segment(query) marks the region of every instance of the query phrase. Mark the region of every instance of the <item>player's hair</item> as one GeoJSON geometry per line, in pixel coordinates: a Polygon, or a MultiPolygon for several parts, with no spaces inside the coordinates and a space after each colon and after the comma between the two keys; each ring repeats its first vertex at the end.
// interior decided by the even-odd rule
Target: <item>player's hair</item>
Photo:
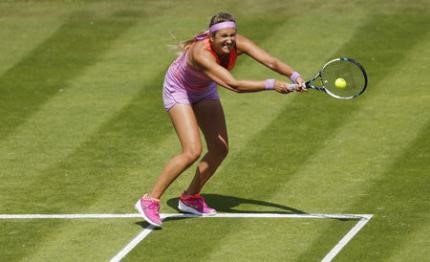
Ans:
{"type": "Polygon", "coordinates": [[[210,21],[209,26],[210,27],[215,24],[217,24],[223,22],[231,21],[232,22],[236,22],[236,21],[233,15],[229,13],[225,12],[219,12],[212,17],[210,21]]]}
{"type": "MultiPolygon", "coordinates": [[[[236,21],[233,15],[229,13],[225,12],[220,12],[216,14],[210,19],[210,22],[208,28],[209,28],[214,25],[219,23],[231,21],[232,22],[236,22],[236,21]]],[[[195,36],[194,38],[184,41],[181,43],[180,44],[180,48],[183,50],[187,49],[195,40],[195,36]]],[[[198,34],[202,34],[206,32],[202,32],[198,34]]],[[[212,33],[215,34],[216,32],[212,33]]]]}

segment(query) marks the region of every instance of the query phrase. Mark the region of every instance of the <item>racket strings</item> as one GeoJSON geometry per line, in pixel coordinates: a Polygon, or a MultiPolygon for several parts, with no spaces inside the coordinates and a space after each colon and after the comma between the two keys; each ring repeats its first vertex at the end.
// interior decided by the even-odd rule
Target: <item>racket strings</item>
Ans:
{"type": "Polygon", "coordinates": [[[354,97],[362,93],[366,86],[366,78],[365,74],[360,66],[353,62],[348,60],[335,60],[325,66],[321,73],[321,78],[324,86],[327,91],[333,95],[339,97],[343,98],[354,97]],[[345,86],[336,86],[336,80],[340,78],[344,79],[346,84],[345,86]]]}

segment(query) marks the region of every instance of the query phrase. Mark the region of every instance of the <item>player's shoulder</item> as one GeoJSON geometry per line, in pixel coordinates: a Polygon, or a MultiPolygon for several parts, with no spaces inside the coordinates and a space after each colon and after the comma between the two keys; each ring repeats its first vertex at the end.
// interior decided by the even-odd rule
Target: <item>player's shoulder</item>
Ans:
{"type": "Polygon", "coordinates": [[[247,51],[255,46],[254,42],[247,37],[243,35],[239,34],[237,34],[236,37],[236,45],[239,52],[240,53],[247,53],[247,51]]]}
{"type": "Polygon", "coordinates": [[[193,65],[199,67],[205,67],[216,61],[214,57],[206,47],[206,44],[202,41],[198,41],[193,44],[188,51],[189,53],[189,62],[193,65]]]}
{"type": "Polygon", "coordinates": [[[236,34],[236,41],[249,41],[249,38],[241,34],[236,34]]]}

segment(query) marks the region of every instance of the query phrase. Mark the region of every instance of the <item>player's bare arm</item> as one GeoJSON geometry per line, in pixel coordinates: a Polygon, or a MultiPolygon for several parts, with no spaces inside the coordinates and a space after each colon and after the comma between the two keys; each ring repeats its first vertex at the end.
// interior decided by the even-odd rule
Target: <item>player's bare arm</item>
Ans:
{"type": "Polygon", "coordinates": [[[295,79],[292,81],[302,85],[304,81],[301,76],[294,76],[295,72],[290,66],[283,62],[279,59],[273,56],[258,46],[253,42],[249,39],[243,36],[238,34],[236,38],[236,43],[239,54],[245,54],[274,71],[291,79],[295,79]]]}
{"type": "MultiPolygon", "coordinates": [[[[253,80],[239,80],[234,77],[229,71],[217,63],[215,58],[206,50],[200,46],[194,46],[190,51],[190,62],[194,67],[199,68],[207,75],[218,84],[232,91],[240,93],[245,92],[256,92],[266,90],[266,80],[259,81],[253,80]]],[[[288,87],[287,83],[277,81],[274,87],[275,90],[281,93],[285,93],[289,92],[287,88],[288,87]]]]}

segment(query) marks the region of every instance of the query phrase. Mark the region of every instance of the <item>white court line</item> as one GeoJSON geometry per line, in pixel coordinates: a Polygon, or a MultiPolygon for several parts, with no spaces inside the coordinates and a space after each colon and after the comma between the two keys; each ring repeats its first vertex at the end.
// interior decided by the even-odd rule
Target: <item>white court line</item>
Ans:
{"type": "MultiPolygon", "coordinates": [[[[329,252],[322,260],[322,262],[330,262],[359,232],[369,221],[373,216],[370,214],[289,214],[267,213],[219,213],[214,216],[198,216],[190,214],[170,213],[159,214],[163,220],[170,218],[209,218],[291,218],[314,219],[341,219],[358,220],[357,224],[343,236],[343,238],[329,252]]],[[[136,213],[132,213],[128,214],[0,214],[0,219],[106,219],[129,218],[140,218],[140,215],[136,213]]],[[[109,262],[119,262],[153,231],[155,227],[149,225],[116,254],[109,262]]]]}
{"type": "Polygon", "coordinates": [[[137,218],[141,217],[139,214],[135,213],[131,214],[0,214],[0,219],[102,219],[123,218],[137,218]]]}
{"type": "MultiPolygon", "coordinates": [[[[262,213],[219,213],[214,216],[202,216],[205,218],[298,218],[341,219],[354,219],[359,220],[359,219],[371,217],[373,215],[365,214],[296,214],[262,213]]],[[[103,219],[126,218],[139,218],[142,216],[137,213],[131,213],[127,214],[0,214],[0,219],[103,219]]],[[[163,213],[159,215],[161,215],[162,219],[173,217],[203,217],[199,216],[190,214],[170,213],[163,213]]]]}
{"type": "Polygon", "coordinates": [[[155,227],[151,225],[150,225],[146,228],[140,233],[130,242],[119,252],[109,261],[111,262],[118,262],[120,261],[133,249],[147,236],[152,232],[155,227]]]}
{"type": "Polygon", "coordinates": [[[363,215],[363,216],[355,226],[339,241],[336,245],[322,260],[322,262],[328,262],[332,261],[337,254],[347,245],[349,241],[351,241],[354,236],[358,234],[358,233],[369,221],[372,217],[372,215],[363,215]]]}

